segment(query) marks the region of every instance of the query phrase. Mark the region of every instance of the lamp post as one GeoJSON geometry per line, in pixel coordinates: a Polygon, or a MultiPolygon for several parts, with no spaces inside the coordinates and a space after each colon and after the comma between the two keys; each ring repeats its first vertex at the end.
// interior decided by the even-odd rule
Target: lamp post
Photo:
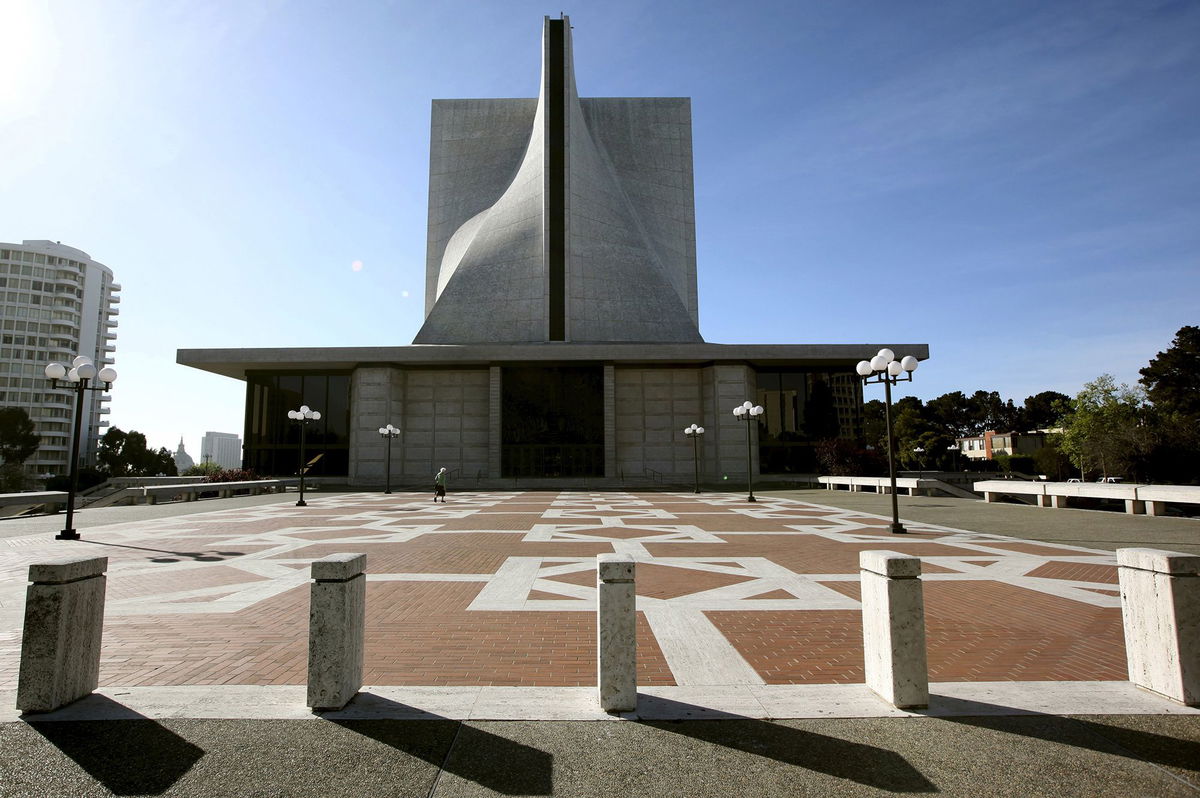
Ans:
{"type": "Polygon", "coordinates": [[[400,431],[389,423],[384,427],[379,428],[379,434],[386,439],[385,488],[384,494],[391,494],[390,483],[391,448],[393,439],[399,436],[400,431]]]}
{"type": "Polygon", "coordinates": [[[918,446],[913,449],[913,453],[917,456],[918,462],[920,469],[920,473],[923,478],[924,474],[924,467],[923,456],[925,449],[918,446]]]}
{"type": "Polygon", "coordinates": [[[72,441],[72,456],[70,464],[70,480],[65,527],[55,537],[61,540],[77,540],[81,538],[73,526],[74,507],[78,486],[81,428],[85,391],[110,391],[112,383],[117,379],[117,371],[109,366],[97,371],[91,358],[81,355],[73,359],[71,368],[57,362],[50,363],[44,367],[45,376],[50,379],[53,388],[68,387],[76,392],[75,412],[72,441]],[[102,387],[90,384],[93,380],[103,383],[102,387]],[[59,386],[64,379],[67,385],[59,386]]]}
{"type": "Polygon", "coordinates": [[[891,411],[891,386],[901,381],[912,381],[912,373],[917,368],[918,362],[916,358],[910,355],[896,361],[893,350],[885,348],[869,361],[860,361],[855,369],[862,379],[864,385],[881,383],[885,385],[885,417],[887,434],[888,456],[892,512],[892,522],[889,528],[892,534],[904,534],[907,530],[899,523],[895,463],[895,448],[893,438],[891,411]]]}
{"type": "Polygon", "coordinates": [[[698,443],[699,437],[705,433],[704,428],[692,423],[689,427],[684,429],[684,434],[693,440],[694,458],[694,470],[695,486],[694,493],[699,494],[698,473],[698,443]]]}
{"type": "Polygon", "coordinates": [[[310,409],[307,405],[303,405],[296,411],[288,411],[288,417],[300,425],[300,465],[299,469],[300,483],[300,495],[296,505],[300,507],[308,506],[304,500],[305,456],[305,431],[308,424],[321,418],[321,413],[310,409]]]}
{"type": "Polygon", "coordinates": [[[747,401],[734,409],[733,413],[738,420],[747,422],[747,454],[748,476],[748,502],[756,502],[753,492],[752,479],[751,425],[749,422],[764,413],[764,407],[753,405],[751,401],[747,401]]]}

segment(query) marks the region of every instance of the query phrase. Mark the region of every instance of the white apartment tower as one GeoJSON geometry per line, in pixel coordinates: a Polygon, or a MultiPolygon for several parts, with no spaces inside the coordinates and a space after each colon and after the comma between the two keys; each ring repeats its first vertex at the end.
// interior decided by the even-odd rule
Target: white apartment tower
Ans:
{"type": "MultiPolygon", "coordinates": [[[[41,440],[38,451],[26,462],[26,471],[36,475],[69,473],[74,392],[66,388],[53,389],[43,370],[50,361],[69,362],[78,354],[87,355],[101,368],[114,363],[120,285],[113,281],[113,271],[78,249],[47,240],[24,240],[20,245],[0,242],[0,407],[21,407],[27,411],[41,440]]],[[[109,394],[89,390],[84,397],[81,439],[81,464],[95,465],[99,436],[107,422],[109,394]]]]}
{"type": "Polygon", "coordinates": [[[242,467],[242,447],[240,437],[235,433],[209,432],[204,435],[201,446],[201,462],[213,462],[223,469],[238,469],[242,467]]]}

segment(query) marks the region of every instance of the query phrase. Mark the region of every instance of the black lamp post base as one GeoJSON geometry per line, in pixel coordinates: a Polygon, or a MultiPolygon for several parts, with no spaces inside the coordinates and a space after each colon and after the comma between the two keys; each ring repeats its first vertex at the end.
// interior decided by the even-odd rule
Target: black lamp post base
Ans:
{"type": "Polygon", "coordinates": [[[907,534],[907,531],[902,524],[898,523],[893,523],[889,524],[889,533],[896,534],[907,534]]]}
{"type": "Polygon", "coordinates": [[[75,529],[63,529],[55,537],[55,539],[64,540],[80,540],[80,535],[75,529]]]}
{"type": "Polygon", "coordinates": [[[302,499],[297,501],[295,506],[302,507],[308,506],[307,505],[307,503],[302,499]]]}
{"type": "Polygon", "coordinates": [[[393,492],[389,489],[385,489],[384,494],[390,494],[393,492]]]}
{"type": "Polygon", "coordinates": [[[751,493],[748,497],[747,501],[750,502],[756,502],[756,500],[755,496],[751,493]]]}

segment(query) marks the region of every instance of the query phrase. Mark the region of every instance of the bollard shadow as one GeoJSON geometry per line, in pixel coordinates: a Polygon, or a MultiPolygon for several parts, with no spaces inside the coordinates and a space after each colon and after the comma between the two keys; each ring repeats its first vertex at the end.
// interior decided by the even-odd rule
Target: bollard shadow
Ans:
{"type": "Polygon", "coordinates": [[[363,691],[344,710],[317,714],[347,730],[375,740],[396,750],[421,759],[449,773],[487,789],[506,795],[553,795],[553,756],[546,752],[488,732],[462,721],[449,719],[363,691]],[[457,726],[448,745],[428,745],[426,736],[413,733],[414,728],[424,728],[434,724],[448,724],[457,726]]]}
{"type": "Polygon", "coordinates": [[[108,790],[117,795],[158,795],[167,791],[205,755],[205,751],[158,723],[104,696],[94,694],[85,698],[89,705],[89,714],[98,713],[109,717],[103,720],[67,720],[47,719],[55,714],[22,716],[23,721],[108,790]]]}
{"type": "Polygon", "coordinates": [[[638,720],[644,725],[808,770],[846,779],[866,786],[893,792],[938,792],[938,788],[900,754],[890,750],[809,731],[653,696],[639,694],[639,714],[671,715],[676,718],[695,717],[699,720],[638,720]]]}
{"type": "Polygon", "coordinates": [[[1162,766],[1200,772],[1200,742],[1123,726],[1106,724],[1081,717],[1052,715],[977,701],[931,694],[931,709],[924,713],[948,722],[1013,734],[1137,760],[1145,760],[1162,766]]]}
{"type": "Polygon", "coordinates": [[[171,555],[171,557],[153,557],[147,558],[150,562],[161,563],[170,563],[179,562],[183,559],[190,559],[197,562],[218,562],[228,558],[242,556],[245,552],[231,551],[217,551],[183,552],[99,541],[88,541],[94,545],[98,545],[132,549],[171,555]]]}

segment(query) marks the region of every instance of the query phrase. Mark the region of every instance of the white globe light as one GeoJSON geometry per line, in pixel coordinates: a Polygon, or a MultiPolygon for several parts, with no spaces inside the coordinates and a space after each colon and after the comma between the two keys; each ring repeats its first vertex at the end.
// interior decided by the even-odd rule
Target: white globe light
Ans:
{"type": "Polygon", "coordinates": [[[693,434],[693,430],[689,427],[690,428],[686,428],[683,430],[685,435],[689,435],[689,436],[693,434]]]}
{"type": "Polygon", "coordinates": [[[295,411],[289,410],[287,413],[288,418],[294,420],[298,419],[298,413],[295,411]]]}
{"type": "Polygon", "coordinates": [[[95,377],[97,373],[97,369],[91,362],[83,364],[76,367],[76,370],[79,376],[84,379],[91,379],[95,377]]]}
{"type": "Polygon", "coordinates": [[[900,362],[893,360],[888,363],[887,371],[890,376],[894,377],[898,377],[903,370],[900,362]]]}
{"type": "Polygon", "coordinates": [[[110,383],[115,382],[118,376],[117,371],[109,366],[100,370],[97,375],[101,382],[110,383]]]}
{"type": "Polygon", "coordinates": [[[301,405],[298,412],[302,415],[306,415],[310,412],[310,408],[306,405],[301,405]]]}
{"type": "Polygon", "coordinates": [[[884,358],[882,355],[878,355],[871,359],[870,364],[873,371],[877,372],[881,372],[885,370],[890,359],[884,358]]]}
{"type": "Polygon", "coordinates": [[[697,427],[696,431],[698,435],[699,434],[704,434],[705,430],[703,427],[697,427]]]}
{"type": "Polygon", "coordinates": [[[902,369],[908,372],[912,372],[916,370],[918,366],[918,360],[913,356],[910,355],[905,357],[900,361],[902,369]]]}
{"type": "Polygon", "coordinates": [[[384,435],[388,434],[388,430],[384,427],[380,427],[378,430],[379,434],[384,435]]]}
{"type": "Polygon", "coordinates": [[[856,370],[859,375],[864,377],[869,376],[872,372],[872,367],[870,362],[864,360],[857,363],[856,370]]]}
{"type": "Polygon", "coordinates": [[[66,379],[72,382],[78,382],[80,378],[76,368],[72,368],[67,372],[66,379]]]}
{"type": "Polygon", "coordinates": [[[742,406],[744,408],[747,410],[751,409],[753,407],[753,403],[750,401],[745,401],[742,406]]]}
{"type": "Polygon", "coordinates": [[[763,406],[754,406],[751,410],[752,415],[757,416],[762,414],[765,412],[763,406]]]}
{"type": "Polygon", "coordinates": [[[92,359],[86,356],[80,355],[73,358],[72,365],[76,367],[86,364],[92,364],[92,359]]]}
{"type": "Polygon", "coordinates": [[[878,356],[884,357],[888,361],[895,360],[895,355],[892,349],[884,348],[878,352],[878,356]]]}
{"type": "Polygon", "coordinates": [[[312,420],[319,420],[321,417],[321,413],[318,411],[312,411],[311,416],[310,416],[312,420]]]}
{"type": "Polygon", "coordinates": [[[746,411],[744,407],[740,406],[734,408],[733,414],[738,417],[742,416],[746,411]]]}
{"type": "Polygon", "coordinates": [[[66,367],[60,363],[54,362],[46,365],[45,370],[44,369],[46,377],[56,380],[61,379],[66,375],[66,367]]]}

